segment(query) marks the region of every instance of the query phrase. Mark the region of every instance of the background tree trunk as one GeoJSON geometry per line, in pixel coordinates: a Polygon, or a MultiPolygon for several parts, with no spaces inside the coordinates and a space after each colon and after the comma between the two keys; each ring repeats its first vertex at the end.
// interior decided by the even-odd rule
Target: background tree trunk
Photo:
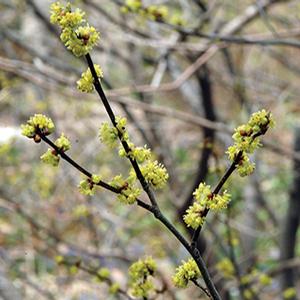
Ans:
{"type": "MultiPolygon", "coordinates": [[[[299,226],[300,216],[300,165],[299,161],[294,161],[294,167],[293,176],[294,174],[293,184],[291,189],[289,203],[287,213],[285,220],[281,242],[281,261],[285,261],[294,258],[295,254],[295,250],[297,235],[297,231],[299,226]]],[[[286,290],[286,289],[291,287],[295,287],[295,271],[292,267],[283,271],[281,279],[282,287],[282,291],[286,290]]],[[[295,140],[294,151],[300,151],[300,127],[295,128],[295,140]]],[[[298,298],[296,295],[290,299],[294,300],[298,298]]]]}

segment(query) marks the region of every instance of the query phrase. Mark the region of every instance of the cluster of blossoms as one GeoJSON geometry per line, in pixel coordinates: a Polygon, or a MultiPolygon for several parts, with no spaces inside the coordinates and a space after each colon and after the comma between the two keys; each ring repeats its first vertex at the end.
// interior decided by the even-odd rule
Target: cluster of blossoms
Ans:
{"type": "MultiPolygon", "coordinates": [[[[41,160],[45,163],[49,164],[53,166],[58,166],[60,159],[59,153],[54,149],[51,149],[49,148],[46,153],[45,153],[41,156],[41,160]]],[[[60,153],[63,152],[65,152],[71,148],[71,144],[67,137],[66,138],[63,132],[60,137],[56,140],[54,144],[58,147],[60,153]]]]}
{"type": "Polygon", "coordinates": [[[91,178],[87,178],[83,180],[79,183],[79,190],[83,195],[87,195],[91,196],[95,194],[96,186],[100,183],[101,179],[102,178],[98,175],[93,174],[91,178]]]}
{"type": "MultiPolygon", "coordinates": [[[[234,145],[229,147],[227,152],[231,161],[236,163],[236,168],[241,176],[245,176],[251,174],[253,171],[255,166],[250,160],[247,154],[255,152],[253,151],[260,146],[260,142],[259,137],[264,134],[265,134],[269,127],[274,127],[274,122],[271,113],[262,110],[253,114],[247,124],[242,125],[238,127],[233,135],[234,145]]],[[[226,209],[230,199],[230,194],[225,190],[222,195],[214,194],[211,190],[210,186],[200,182],[200,184],[193,194],[196,201],[187,210],[184,216],[184,220],[186,224],[194,229],[196,229],[204,224],[205,213],[208,210],[217,210],[215,211],[226,209]]]]}
{"type": "Polygon", "coordinates": [[[64,7],[60,2],[56,2],[51,5],[50,9],[51,13],[50,18],[51,23],[56,24],[60,26],[62,31],[60,37],[62,41],[68,49],[72,51],[75,56],[79,57],[87,54],[94,46],[98,41],[100,36],[94,27],[90,26],[84,17],[85,13],[81,10],[77,8],[72,12],[71,5],[69,2],[64,7]]]}
{"type": "MultiPolygon", "coordinates": [[[[51,119],[41,114],[36,114],[28,120],[26,124],[21,124],[22,134],[27,137],[31,138],[37,143],[41,141],[41,135],[46,136],[51,134],[54,130],[55,126],[51,119]]],[[[71,148],[71,144],[68,138],[62,133],[61,135],[54,143],[58,149],[48,149],[41,157],[42,161],[53,166],[58,166],[60,159],[59,154],[67,151],[71,148]]]]}
{"type": "Polygon", "coordinates": [[[141,166],[141,171],[143,175],[147,182],[151,184],[154,188],[159,189],[164,187],[169,177],[169,176],[166,169],[162,164],[155,160],[156,161],[149,161],[145,164],[141,166]]]}
{"type": "Polygon", "coordinates": [[[203,225],[204,221],[203,213],[206,209],[217,210],[215,211],[226,209],[228,204],[230,201],[230,194],[225,190],[222,195],[212,193],[210,186],[204,183],[200,183],[197,189],[193,193],[195,201],[187,210],[184,216],[184,220],[187,226],[191,227],[196,230],[198,227],[203,225]]]}
{"type": "Polygon", "coordinates": [[[132,12],[137,14],[141,16],[142,17],[155,21],[169,23],[175,25],[183,25],[184,21],[183,20],[178,14],[174,14],[170,15],[169,10],[166,6],[162,5],[151,5],[147,6],[143,5],[142,0],[126,0],[124,4],[120,10],[124,13],[132,12]]]}
{"type": "Polygon", "coordinates": [[[139,163],[142,163],[150,159],[151,157],[151,151],[146,145],[143,147],[137,147],[132,143],[130,142],[128,143],[130,150],[127,154],[123,147],[120,147],[119,152],[119,156],[122,157],[130,157],[130,158],[135,160],[139,163]]]}
{"type": "Polygon", "coordinates": [[[118,194],[117,198],[121,203],[128,204],[133,204],[140,195],[142,190],[134,186],[130,177],[125,180],[122,176],[123,175],[116,175],[110,183],[110,185],[116,188],[120,189],[120,193],[118,194]]]}
{"type": "MultiPolygon", "coordinates": [[[[77,89],[83,92],[89,93],[93,92],[94,88],[93,81],[94,83],[94,80],[91,72],[89,68],[88,67],[87,71],[83,72],[80,80],[77,81],[77,89]]],[[[98,79],[103,77],[103,73],[100,66],[96,64],[94,66],[98,79]]]]}
{"type": "Polygon", "coordinates": [[[36,114],[28,120],[26,124],[22,124],[21,127],[21,134],[29,138],[33,138],[35,142],[39,142],[41,141],[40,134],[42,134],[46,136],[51,134],[54,130],[55,126],[51,119],[41,114],[36,114]]]}
{"type": "Polygon", "coordinates": [[[253,171],[255,167],[254,163],[251,162],[247,154],[250,154],[254,152],[254,150],[261,146],[259,136],[265,134],[268,129],[274,127],[274,121],[271,113],[265,110],[261,110],[253,114],[247,124],[244,124],[238,127],[232,137],[235,142],[234,145],[230,146],[227,151],[229,158],[232,162],[236,160],[237,157],[239,157],[239,161],[237,163],[237,169],[240,176],[245,176],[250,175],[253,171]]]}
{"type": "MultiPolygon", "coordinates": [[[[72,12],[71,5],[69,2],[64,6],[59,3],[61,2],[55,2],[50,6],[51,13],[50,20],[51,22],[60,26],[62,30],[60,37],[62,41],[68,49],[72,51],[75,56],[81,56],[85,55],[92,50],[92,49],[97,43],[99,39],[100,35],[94,27],[90,26],[84,17],[85,13],[78,8],[73,11],[72,12]]],[[[94,79],[90,69],[87,69],[87,71],[83,72],[80,80],[77,81],[77,87],[81,92],[91,93],[94,89],[94,84],[93,86],[94,79]]],[[[98,78],[103,78],[103,73],[99,65],[94,65],[95,70],[98,78]]]]}
{"type": "Polygon", "coordinates": [[[198,267],[194,259],[190,258],[187,262],[182,261],[182,265],[181,265],[176,268],[176,272],[172,279],[175,286],[181,288],[186,288],[190,280],[197,280],[200,276],[200,272],[198,267]]]}
{"type": "Polygon", "coordinates": [[[155,272],[157,267],[155,261],[150,257],[148,257],[143,260],[139,260],[131,265],[129,269],[129,285],[131,293],[134,297],[142,297],[146,298],[153,289],[154,291],[154,286],[152,281],[149,277],[154,275],[154,271],[155,272]]]}
{"type": "Polygon", "coordinates": [[[116,117],[116,127],[111,126],[108,122],[104,122],[100,128],[99,133],[100,141],[107,145],[110,148],[114,148],[118,146],[119,142],[119,136],[120,136],[122,140],[127,142],[129,141],[129,137],[127,132],[126,131],[127,120],[126,118],[116,117]]]}
{"type": "MultiPolygon", "coordinates": [[[[137,147],[129,140],[129,136],[126,130],[127,121],[126,118],[117,117],[115,127],[108,124],[107,122],[103,123],[99,131],[100,140],[110,148],[115,148],[120,145],[119,154],[120,157],[126,157],[139,163],[141,172],[147,182],[155,188],[162,188],[166,183],[168,179],[168,174],[166,168],[155,160],[151,160],[151,150],[146,147],[137,147]],[[120,144],[120,140],[127,143],[129,150],[125,151],[124,146],[120,144]]],[[[135,186],[137,179],[134,169],[130,169],[129,177],[125,180],[121,175],[116,176],[111,183],[113,187],[120,189],[121,193],[117,197],[122,203],[133,204],[135,200],[140,194],[141,190],[135,186]]]]}

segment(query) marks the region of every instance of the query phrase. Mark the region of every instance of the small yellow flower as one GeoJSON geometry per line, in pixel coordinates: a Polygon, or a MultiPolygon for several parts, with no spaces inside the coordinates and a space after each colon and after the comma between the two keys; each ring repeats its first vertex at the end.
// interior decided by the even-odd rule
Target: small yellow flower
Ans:
{"type": "Polygon", "coordinates": [[[149,276],[153,276],[155,271],[156,271],[156,264],[152,258],[148,257],[143,260],[139,260],[131,265],[128,272],[129,276],[129,282],[130,290],[133,296],[138,297],[148,297],[149,293],[153,290],[154,290],[154,286],[149,276]]]}
{"type": "Polygon", "coordinates": [[[151,161],[144,164],[146,165],[141,166],[141,171],[146,180],[155,188],[160,188],[164,187],[169,177],[169,176],[166,169],[162,164],[157,162],[158,161],[151,161]]]}
{"type": "Polygon", "coordinates": [[[79,183],[79,190],[83,195],[87,195],[91,196],[95,194],[96,187],[99,182],[100,182],[101,178],[99,175],[92,174],[92,178],[88,178],[83,180],[79,183]]]}
{"type": "Polygon", "coordinates": [[[198,203],[203,206],[206,206],[207,204],[208,198],[212,197],[212,193],[210,185],[206,185],[206,183],[200,183],[197,189],[194,191],[193,195],[198,203]]]}
{"type": "Polygon", "coordinates": [[[186,288],[190,280],[197,280],[200,276],[200,272],[198,267],[194,259],[190,258],[187,262],[182,261],[182,265],[176,268],[176,272],[172,279],[175,286],[181,288],[186,288]]]}
{"type": "MultiPolygon", "coordinates": [[[[80,80],[77,81],[77,87],[80,91],[90,93],[94,90],[94,79],[92,74],[89,68],[88,67],[87,71],[83,72],[80,80]]],[[[95,64],[94,67],[98,78],[102,78],[103,77],[103,73],[99,65],[95,64]]]]}
{"type": "Polygon", "coordinates": [[[271,113],[264,110],[262,110],[252,114],[247,124],[242,125],[237,128],[232,136],[235,142],[234,145],[230,146],[227,151],[230,160],[233,161],[237,158],[238,154],[242,151],[242,155],[240,160],[236,166],[240,176],[245,176],[249,175],[254,171],[255,165],[251,163],[247,153],[253,153],[255,149],[261,146],[259,137],[264,134],[265,134],[268,129],[274,127],[275,122],[274,121],[271,113]]]}
{"type": "Polygon", "coordinates": [[[186,210],[186,214],[183,217],[184,221],[187,225],[188,227],[192,227],[193,229],[197,229],[198,227],[203,225],[205,220],[201,215],[205,209],[206,208],[197,202],[195,202],[186,210]]]}
{"type": "Polygon", "coordinates": [[[113,148],[117,146],[118,144],[118,134],[117,129],[109,125],[108,122],[104,122],[100,128],[99,133],[99,135],[101,142],[105,143],[108,147],[113,148]]]}
{"type": "Polygon", "coordinates": [[[56,24],[60,26],[62,30],[60,38],[67,48],[72,51],[75,56],[81,56],[85,55],[90,52],[97,43],[99,39],[100,35],[94,27],[90,26],[84,17],[85,13],[78,8],[72,11],[71,4],[68,2],[66,6],[61,5],[59,2],[56,2],[51,5],[50,10],[51,13],[50,18],[51,23],[56,24]]]}
{"type": "Polygon", "coordinates": [[[71,145],[71,144],[69,140],[64,134],[63,132],[60,137],[61,138],[59,138],[55,141],[55,145],[59,148],[60,148],[60,150],[64,152],[70,149],[71,145]]]}
{"type": "Polygon", "coordinates": [[[128,180],[123,179],[122,175],[116,175],[110,183],[114,188],[120,189],[120,193],[117,195],[117,199],[121,202],[125,204],[134,204],[136,200],[140,195],[142,190],[134,186],[134,181],[127,179],[128,180]]]}
{"type": "Polygon", "coordinates": [[[210,209],[215,210],[219,210],[226,209],[231,198],[230,194],[225,190],[222,194],[223,195],[217,194],[218,195],[213,195],[213,197],[209,202],[208,200],[208,205],[207,205],[210,209]]]}
{"type": "Polygon", "coordinates": [[[34,138],[36,134],[40,132],[45,135],[47,135],[51,134],[54,130],[55,126],[51,119],[41,114],[35,114],[34,116],[30,117],[26,124],[22,124],[21,127],[22,131],[22,135],[23,135],[29,138],[34,138]]]}
{"type": "Polygon", "coordinates": [[[46,153],[45,153],[40,157],[41,159],[44,163],[49,164],[55,167],[58,166],[60,159],[60,158],[56,152],[54,151],[56,150],[48,149],[46,153]]]}
{"type": "Polygon", "coordinates": [[[120,157],[131,157],[131,158],[136,160],[138,163],[142,163],[150,159],[151,157],[151,151],[146,145],[143,147],[135,147],[135,145],[133,143],[129,142],[128,144],[130,149],[130,153],[129,151],[128,155],[122,145],[120,148],[119,153],[120,157]]]}

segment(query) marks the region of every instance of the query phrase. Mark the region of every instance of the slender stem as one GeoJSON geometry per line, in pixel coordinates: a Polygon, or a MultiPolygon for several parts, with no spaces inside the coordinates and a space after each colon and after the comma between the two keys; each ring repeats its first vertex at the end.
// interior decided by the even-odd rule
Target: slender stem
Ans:
{"type": "Polygon", "coordinates": [[[175,227],[161,212],[157,212],[155,207],[151,207],[151,211],[157,219],[161,221],[173,234],[177,239],[191,255],[197,264],[198,267],[200,271],[204,281],[211,295],[214,300],[221,300],[221,298],[211,278],[208,270],[206,266],[198,249],[194,247],[194,248],[191,247],[188,242],[182,235],[175,227]]]}
{"type": "MultiPolygon", "coordinates": [[[[92,178],[92,173],[91,173],[74,161],[74,160],[58,147],[49,139],[42,133],[39,130],[39,134],[41,138],[41,139],[54,149],[60,156],[74,167],[83,174],[90,178],[92,178]]],[[[101,180],[95,185],[98,185],[114,193],[119,194],[121,193],[121,190],[112,186],[105,182],[101,180]]],[[[146,203],[145,203],[139,199],[137,199],[137,204],[145,209],[149,211],[151,211],[151,206],[146,203]]]]}
{"type": "MultiPolygon", "coordinates": [[[[243,152],[241,150],[237,155],[235,159],[222,177],[216,186],[213,191],[213,194],[218,194],[225,183],[236,168],[237,163],[239,162],[242,156],[243,152]]],[[[202,230],[202,226],[199,226],[194,232],[192,239],[191,245],[193,249],[195,247],[201,231],[202,230]]],[[[205,208],[203,212],[201,214],[201,218],[205,218],[210,210],[209,208],[205,208]]]]}
{"type": "Polygon", "coordinates": [[[237,278],[239,291],[240,291],[240,295],[241,299],[245,300],[245,293],[244,295],[245,290],[245,286],[242,282],[241,270],[240,270],[236,257],[232,240],[232,236],[231,229],[229,223],[230,213],[230,209],[229,207],[226,220],[227,234],[228,243],[229,249],[229,257],[232,264],[234,268],[235,274],[237,278]]]}
{"type": "Polygon", "coordinates": [[[207,297],[211,299],[211,297],[207,290],[205,289],[207,288],[202,287],[196,280],[192,279],[191,281],[199,288],[207,295],[207,297]]]}
{"type": "MultiPolygon", "coordinates": [[[[89,178],[92,178],[92,173],[91,173],[74,161],[74,160],[58,147],[50,140],[43,134],[39,131],[39,135],[44,142],[45,142],[55,150],[62,158],[68,162],[74,167],[89,178]]],[[[120,190],[116,188],[101,180],[95,185],[98,185],[102,187],[115,193],[120,193],[120,190]]]]}
{"type": "Polygon", "coordinates": [[[229,250],[229,257],[232,263],[238,283],[238,287],[240,292],[240,295],[241,299],[245,300],[246,299],[245,294],[246,289],[250,294],[252,300],[259,300],[259,298],[257,294],[251,287],[249,283],[243,283],[242,280],[242,273],[239,266],[235,252],[233,242],[232,234],[229,222],[231,215],[230,217],[230,213],[231,211],[229,206],[227,217],[226,220],[227,234],[229,250]]]}
{"type": "MultiPolygon", "coordinates": [[[[227,180],[237,167],[239,163],[243,156],[244,151],[240,150],[237,154],[234,160],[223,176],[220,180],[219,182],[212,193],[217,195],[227,180]]],[[[261,127],[259,131],[251,136],[252,140],[251,138],[250,144],[258,137],[265,134],[267,132],[270,121],[270,118],[267,123],[262,126],[261,127]]],[[[199,226],[194,232],[192,239],[191,245],[193,248],[196,247],[196,243],[199,237],[202,227],[203,226],[199,226]]],[[[203,212],[202,212],[200,217],[204,219],[207,215],[210,210],[210,209],[206,207],[203,212]]]]}
{"type": "MultiPolygon", "coordinates": [[[[129,154],[131,150],[127,142],[123,139],[122,134],[118,129],[115,115],[102,88],[101,82],[100,82],[95,69],[94,64],[89,54],[85,55],[90,70],[94,80],[94,86],[104,106],[113,125],[117,129],[119,138],[126,153],[129,154]]],[[[143,176],[138,164],[135,159],[134,159],[128,155],[128,158],[144,190],[147,194],[150,200],[152,205],[158,207],[158,205],[154,194],[148,183],[143,176]]]]}

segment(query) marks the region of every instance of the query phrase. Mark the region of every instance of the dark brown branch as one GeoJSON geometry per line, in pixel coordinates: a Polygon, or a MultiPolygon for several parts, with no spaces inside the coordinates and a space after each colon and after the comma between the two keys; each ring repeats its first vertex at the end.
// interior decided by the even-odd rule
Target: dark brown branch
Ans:
{"type": "MultiPolygon", "coordinates": [[[[86,59],[91,72],[94,79],[94,85],[97,92],[101,100],[110,119],[114,127],[117,129],[119,138],[126,153],[129,154],[131,150],[128,144],[122,137],[122,133],[118,130],[117,125],[116,118],[112,109],[104,92],[100,82],[97,75],[93,62],[89,54],[87,54],[86,59]]],[[[136,175],[153,206],[158,207],[154,194],[148,183],[145,179],[140,169],[138,164],[135,159],[134,159],[128,155],[128,158],[136,174],[136,175]]]]}

